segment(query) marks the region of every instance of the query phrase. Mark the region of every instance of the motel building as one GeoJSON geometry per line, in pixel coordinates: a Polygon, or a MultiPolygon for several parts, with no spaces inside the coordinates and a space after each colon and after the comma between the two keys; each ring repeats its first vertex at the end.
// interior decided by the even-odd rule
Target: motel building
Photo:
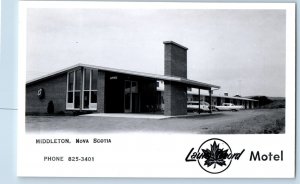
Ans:
{"type": "MultiPolygon", "coordinates": [[[[201,102],[206,102],[214,106],[219,106],[223,104],[224,103],[231,103],[235,105],[240,105],[244,106],[244,109],[252,109],[259,108],[259,104],[258,100],[242,97],[238,95],[233,96],[229,96],[227,92],[222,95],[218,95],[213,93],[214,91],[211,92],[211,97],[208,93],[208,91],[204,90],[203,93],[199,89],[193,88],[189,88],[188,86],[187,91],[187,101],[188,103],[192,103],[199,104],[199,98],[201,102]]],[[[163,106],[164,86],[164,82],[162,81],[157,81],[157,90],[159,94],[160,92],[161,98],[161,103],[163,106]]]]}
{"type": "Polygon", "coordinates": [[[252,108],[256,107],[257,101],[239,97],[222,97],[213,95],[213,90],[219,90],[220,86],[187,79],[187,48],[179,44],[172,41],[165,41],[164,46],[165,51],[164,58],[164,75],[160,75],[117,69],[82,64],[78,64],[27,82],[26,85],[26,114],[65,114],[98,113],[147,113],[160,112],[167,116],[187,115],[187,104],[188,100],[206,101],[211,104],[217,105],[223,102],[230,102],[243,105],[248,108],[252,108]],[[198,90],[197,95],[188,89],[194,89],[198,90]],[[200,94],[204,90],[208,95],[200,94]]]}

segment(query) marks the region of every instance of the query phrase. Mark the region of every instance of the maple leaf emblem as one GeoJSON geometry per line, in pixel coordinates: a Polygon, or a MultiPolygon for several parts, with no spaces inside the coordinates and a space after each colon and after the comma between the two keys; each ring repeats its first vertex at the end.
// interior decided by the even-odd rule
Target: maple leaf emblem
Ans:
{"type": "Polygon", "coordinates": [[[218,163],[219,166],[226,166],[226,164],[225,160],[228,155],[228,150],[229,149],[225,150],[219,148],[219,144],[218,143],[217,145],[215,140],[214,142],[211,146],[211,149],[202,149],[202,150],[204,154],[203,156],[206,160],[205,159],[204,165],[208,165],[206,166],[209,167],[214,164],[214,169],[218,163]]]}

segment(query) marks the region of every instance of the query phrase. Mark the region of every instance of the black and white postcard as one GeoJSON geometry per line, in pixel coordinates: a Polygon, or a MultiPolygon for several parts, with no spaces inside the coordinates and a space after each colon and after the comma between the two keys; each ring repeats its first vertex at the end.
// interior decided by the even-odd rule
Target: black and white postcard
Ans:
{"type": "Polygon", "coordinates": [[[74,1],[58,2],[20,1],[19,6],[19,60],[18,169],[18,176],[33,177],[122,177],[204,178],[295,178],[295,22],[295,3],[223,3],[143,2],[86,2],[74,1]]]}

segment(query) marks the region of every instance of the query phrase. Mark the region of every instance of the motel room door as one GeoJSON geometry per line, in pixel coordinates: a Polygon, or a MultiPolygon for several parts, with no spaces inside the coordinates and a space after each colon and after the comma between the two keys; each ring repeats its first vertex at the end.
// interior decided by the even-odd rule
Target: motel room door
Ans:
{"type": "Polygon", "coordinates": [[[139,101],[138,86],[138,82],[136,81],[125,80],[124,91],[124,112],[127,113],[132,113],[139,112],[139,101]]]}

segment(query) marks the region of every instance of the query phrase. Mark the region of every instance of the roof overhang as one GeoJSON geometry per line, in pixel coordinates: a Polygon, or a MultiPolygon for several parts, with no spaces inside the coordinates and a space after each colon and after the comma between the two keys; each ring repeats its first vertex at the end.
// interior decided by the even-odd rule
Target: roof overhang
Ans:
{"type": "MultiPolygon", "coordinates": [[[[223,98],[233,99],[240,100],[255,101],[260,101],[258,100],[252,99],[250,98],[242,97],[228,96],[213,94],[212,93],[212,97],[218,98],[216,97],[223,98]]],[[[191,95],[198,95],[198,93],[194,92],[188,91],[188,94],[191,95]]],[[[207,94],[200,94],[204,96],[210,96],[207,94]]]]}
{"type": "Polygon", "coordinates": [[[127,70],[111,68],[98,66],[85,64],[77,64],[72,66],[47,75],[42,76],[33,80],[28,81],[25,85],[28,85],[56,76],[75,69],[78,68],[83,67],[85,68],[96,69],[109,72],[113,72],[117,73],[130,75],[159,80],[175,82],[185,84],[190,87],[198,88],[203,89],[212,89],[214,88],[219,90],[220,86],[210,84],[196,81],[178,77],[172,76],[161,75],[157,74],[153,74],[141,72],[127,70]]]}

